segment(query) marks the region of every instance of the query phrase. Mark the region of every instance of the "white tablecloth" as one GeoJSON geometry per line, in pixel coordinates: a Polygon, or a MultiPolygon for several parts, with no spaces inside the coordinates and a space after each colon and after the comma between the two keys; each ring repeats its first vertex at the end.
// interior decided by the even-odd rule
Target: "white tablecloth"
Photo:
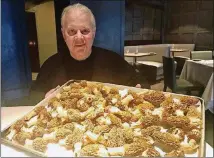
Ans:
{"type": "Polygon", "coordinates": [[[202,95],[202,99],[204,99],[205,103],[205,107],[206,109],[210,109],[211,112],[213,112],[213,60],[205,60],[197,61],[187,60],[184,65],[183,69],[181,73],[180,78],[192,82],[192,83],[197,82],[201,84],[205,87],[205,89],[202,95]]]}
{"type": "MultiPolygon", "coordinates": [[[[33,108],[32,106],[22,106],[20,107],[2,107],[1,110],[1,131],[17,119],[24,115],[27,112],[33,108]]],[[[8,145],[4,144],[1,143],[1,157],[35,157],[35,155],[28,153],[22,151],[18,149],[8,145]]],[[[213,149],[210,145],[206,143],[206,157],[213,157],[213,149]]]]}

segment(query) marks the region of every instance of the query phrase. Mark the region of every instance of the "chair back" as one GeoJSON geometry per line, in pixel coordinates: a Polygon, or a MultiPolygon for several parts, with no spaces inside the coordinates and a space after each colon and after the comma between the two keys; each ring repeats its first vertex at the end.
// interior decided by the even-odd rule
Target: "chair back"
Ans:
{"type": "Polygon", "coordinates": [[[162,57],[163,61],[163,69],[164,81],[164,85],[168,87],[174,91],[176,87],[176,76],[175,63],[174,58],[166,57],[164,56],[162,57]]]}
{"type": "Polygon", "coordinates": [[[190,55],[191,59],[195,59],[208,60],[212,60],[212,51],[191,51],[191,57],[190,55]]]}
{"type": "MultiPolygon", "coordinates": [[[[143,53],[154,52],[156,53],[156,55],[140,57],[137,58],[137,61],[150,61],[160,63],[162,63],[162,56],[170,56],[170,52],[167,50],[169,50],[169,46],[160,44],[155,44],[151,45],[145,45],[129,46],[125,46],[124,49],[124,53],[130,52],[128,53],[135,53],[137,49],[139,53],[143,53]]],[[[124,57],[124,59],[130,63],[133,62],[133,57],[124,57]]]]}

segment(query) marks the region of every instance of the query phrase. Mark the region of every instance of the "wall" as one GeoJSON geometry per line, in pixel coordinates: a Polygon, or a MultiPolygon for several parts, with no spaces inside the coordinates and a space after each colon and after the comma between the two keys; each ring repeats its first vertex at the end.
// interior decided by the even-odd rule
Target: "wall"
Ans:
{"type": "Polygon", "coordinates": [[[39,56],[40,62],[40,66],[52,55],[56,53],[57,53],[57,47],[56,32],[55,17],[54,2],[52,1],[44,3],[43,3],[34,7],[27,11],[34,12],[35,12],[36,18],[37,31],[38,41],[39,56]]]}
{"type": "Polygon", "coordinates": [[[125,22],[124,24],[125,16],[125,0],[120,0],[110,1],[106,0],[100,1],[93,1],[93,2],[86,0],[88,1],[82,1],[82,3],[89,7],[92,11],[95,17],[96,21],[96,33],[94,41],[94,45],[98,47],[104,48],[110,50],[111,50],[123,56],[124,52],[124,28],[125,22]]]}
{"type": "Polygon", "coordinates": [[[146,6],[134,4],[133,3],[129,5],[126,5],[125,16],[125,40],[160,40],[161,22],[161,15],[162,11],[160,9],[156,9],[149,6],[146,6]]]}
{"type": "Polygon", "coordinates": [[[31,74],[30,65],[28,60],[29,58],[27,50],[27,41],[25,17],[24,4],[24,0],[18,0],[14,1],[2,0],[1,3],[2,8],[1,15],[2,13],[1,26],[1,71],[1,93],[2,105],[4,105],[4,101],[26,96],[28,95],[31,81],[31,74]]]}
{"type": "Polygon", "coordinates": [[[166,31],[166,39],[168,43],[195,43],[196,45],[196,50],[200,50],[213,49],[213,1],[209,0],[186,1],[180,1],[182,0],[178,1],[168,1],[168,15],[167,19],[168,19],[166,31]]]}

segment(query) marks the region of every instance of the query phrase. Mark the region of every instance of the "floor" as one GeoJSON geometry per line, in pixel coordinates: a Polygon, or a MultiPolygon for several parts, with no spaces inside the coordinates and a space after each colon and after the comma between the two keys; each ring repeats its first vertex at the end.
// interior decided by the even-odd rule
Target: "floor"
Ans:
{"type": "MultiPolygon", "coordinates": [[[[205,141],[210,145],[213,147],[213,142],[214,140],[213,136],[214,132],[214,114],[213,114],[208,110],[206,110],[205,113],[205,141]]],[[[162,91],[164,86],[163,81],[159,81],[158,83],[152,85],[151,88],[151,89],[156,90],[160,90],[162,91]]],[[[171,92],[170,89],[167,89],[168,92],[171,92]]],[[[180,92],[181,94],[185,94],[184,92],[180,92]]],[[[194,91],[193,94],[194,96],[194,91]]]]}

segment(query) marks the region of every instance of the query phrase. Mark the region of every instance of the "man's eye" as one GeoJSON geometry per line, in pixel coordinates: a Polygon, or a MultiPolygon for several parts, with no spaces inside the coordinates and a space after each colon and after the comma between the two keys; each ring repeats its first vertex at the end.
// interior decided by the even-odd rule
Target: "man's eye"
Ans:
{"type": "Polygon", "coordinates": [[[72,36],[76,34],[76,31],[72,29],[68,31],[69,36],[72,36]]]}
{"type": "Polygon", "coordinates": [[[81,33],[84,35],[85,35],[89,34],[90,30],[86,29],[82,30],[81,29],[81,33]]]}

